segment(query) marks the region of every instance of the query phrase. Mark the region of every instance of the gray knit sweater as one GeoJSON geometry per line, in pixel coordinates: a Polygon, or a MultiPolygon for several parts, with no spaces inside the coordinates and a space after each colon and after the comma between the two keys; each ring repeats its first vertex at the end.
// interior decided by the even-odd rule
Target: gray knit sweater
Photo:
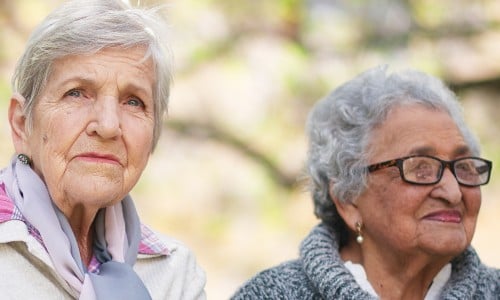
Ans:
{"type": "MultiPolygon", "coordinates": [[[[302,243],[300,250],[300,259],[290,261],[264,271],[258,274],[237,291],[231,299],[235,300],[246,299],[298,299],[302,300],[317,299],[375,299],[362,289],[356,282],[349,270],[345,268],[338,251],[338,236],[332,229],[324,224],[320,224],[314,228],[302,243]]],[[[469,248],[452,261],[452,274],[442,293],[440,299],[455,300],[474,299],[481,300],[500,299],[500,269],[489,268],[482,264],[473,248],[469,248]]]]}

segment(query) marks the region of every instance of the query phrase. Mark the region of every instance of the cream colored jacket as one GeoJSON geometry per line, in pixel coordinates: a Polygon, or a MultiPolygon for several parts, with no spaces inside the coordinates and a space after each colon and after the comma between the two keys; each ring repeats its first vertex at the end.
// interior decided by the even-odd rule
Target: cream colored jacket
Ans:
{"type": "MultiPolygon", "coordinates": [[[[76,299],[79,297],[56,272],[47,253],[41,244],[29,234],[26,226],[22,221],[12,220],[0,224],[0,299],[17,299],[21,300],[32,299],[76,299]]],[[[203,270],[197,265],[194,255],[181,243],[173,239],[164,236],[158,235],[167,246],[170,252],[168,256],[139,255],[134,268],[146,286],[154,300],[165,299],[173,300],[182,299],[206,299],[204,288],[206,280],[203,270]]]]}

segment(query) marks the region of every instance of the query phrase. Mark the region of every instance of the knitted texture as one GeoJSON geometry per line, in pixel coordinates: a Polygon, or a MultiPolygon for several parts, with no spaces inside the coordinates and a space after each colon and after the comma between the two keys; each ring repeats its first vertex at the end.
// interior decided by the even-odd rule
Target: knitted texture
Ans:
{"type": "MultiPolygon", "coordinates": [[[[318,224],[304,240],[301,245],[299,259],[289,261],[260,273],[251,279],[234,294],[231,300],[252,299],[298,299],[302,300],[331,299],[352,299],[361,300],[376,299],[361,288],[344,264],[340,257],[337,233],[325,224],[318,224]]],[[[473,248],[470,247],[452,261],[452,273],[450,278],[443,290],[440,299],[453,300],[475,299],[488,300],[495,300],[500,299],[500,269],[489,268],[482,264],[473,248]]]]}

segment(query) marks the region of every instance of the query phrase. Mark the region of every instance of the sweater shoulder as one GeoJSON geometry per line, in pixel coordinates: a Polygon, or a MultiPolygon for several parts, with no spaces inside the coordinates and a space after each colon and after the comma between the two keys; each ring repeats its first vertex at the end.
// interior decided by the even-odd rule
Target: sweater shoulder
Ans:
{"type": "Polygon", "coordinates": [[[442,297],[444,299],[499,299],[500,291],[500,269],[488,266],[482,263],[474,249],[471,247],[452,262],[452,274],[443,292],[442,297]]]}
{"type": "Polygon", "coordinates": [[[500,269],[498,268],[490,267],[485,265],[481,265],[479,275],[479,279],[480,285],[479,290],[487,291],[491,291],[492,295],[495,295],[499,297],[500,293],[500,269]]]}
{"type": "Polygon", "coordinates": [[[292,260],[262,271],[242,285],[232,297],[231,300],[256,299],[315,299],[308,279],[302,268],[302,263],[298,260],[292,260]]]}

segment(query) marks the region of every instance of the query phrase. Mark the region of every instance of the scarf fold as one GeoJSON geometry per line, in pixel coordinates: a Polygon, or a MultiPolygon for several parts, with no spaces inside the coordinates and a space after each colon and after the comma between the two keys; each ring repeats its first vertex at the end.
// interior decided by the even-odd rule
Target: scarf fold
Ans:
{"type": "Polygon", "coordinates": [[[94,220],[95,236],[93,243],[93,254],[101,264],[98,273],[89,273],[82,261],[76,239],[66,217],[54,204],[44,183],[40,178],[30,167],[18,162],[15,157],[9,166],[0,175],[5,185],[7,192],[29,223],[39,231],[44,244],[57,272],[68,284],[75,291],[80,294],[79,299],[86,300],[118,299],[122,300],[143,299],[152,299],[142,281],[132,268],[136,260],[141,238],[140,222],[131,197],[127,195],[123,200],[112,206],[101,209],[94,220]]]}

